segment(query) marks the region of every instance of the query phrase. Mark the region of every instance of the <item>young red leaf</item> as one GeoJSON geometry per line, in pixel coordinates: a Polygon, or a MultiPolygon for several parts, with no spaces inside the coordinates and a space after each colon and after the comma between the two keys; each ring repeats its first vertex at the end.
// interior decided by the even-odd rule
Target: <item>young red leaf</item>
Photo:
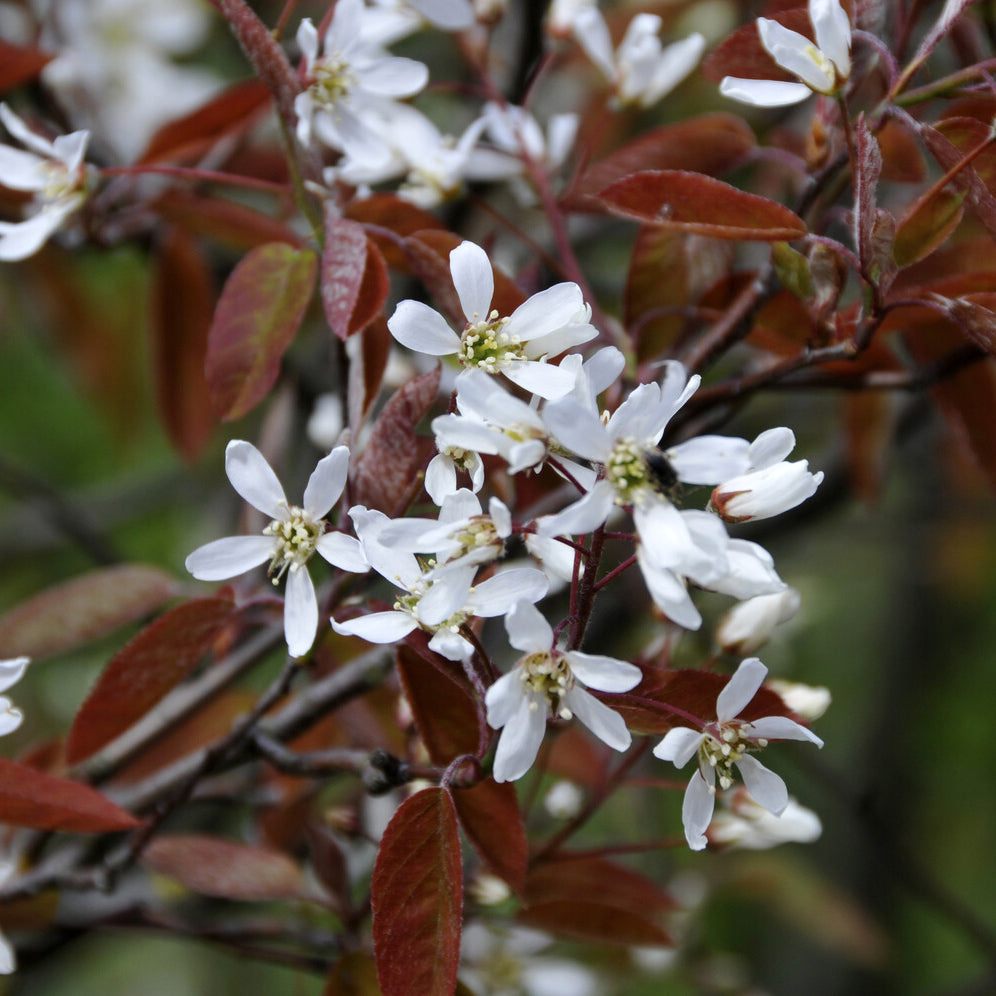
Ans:
{"type": "Polygon", "coordinates": [[[991,354],[996,355],[996,292],[985,292],[963,297],[953,298],[939,298],[946,312],[971,340],[991,354]]]}
{"type": "Polygon", "coordinates": [[[311,298],[317,269],[317,256],[309,250],[299,250],[282,243],[270,243],[251,250],[238,264],[228,278],[217,306],[209,335],[205,372],[215,408],[226,421],[242,417],[264,398],[277,379],[281,358],[295,337],[311,298]]]}
{"type": "Polygon", "coordinates": [[[453,799],[463,830],[482,860],[518,894],[522,894],[528,862],[528,843],[514,786],[511,782],[499,783],[489,778],[468,789],[456,790],[453,799]]]}
{"type": "Polygon", "coordinates": [[[77,714],[67,740],[66,753],[67,762],[73,764],[93,753],[132,725],[187,676],[206,654],[212,642],[234,610],[231,598],[205,598],[191,601],[172,609],[143,630],[112,658],[77,714]]]}
{"type": "Polygon", "coordinates": [[[157,162],[169,159],[194,159],[203,154],[221,138],[239,128],[250,124],[256,112],[260,111],[270,100],[270,91],[262,82],[254,79],[235,83],[192,112],[167,123],[156,131],[138,162],[142,164],[157,162]]]}
{"type": "Polygon", "coordinates": [[[336,216],[330,207],[325,211],[325,243],[321,264],[321,296],[327,320],[332,330],[342,341],[362,330],[380,313],[390,288],[386,264],[377,247],[368,239],[362,226],[356,222],[336,216]]]}
{"type": "Polygon", "coordinates": [[[855,242],[864,272],[870,277],[875,267],[873,240],[876,206],[876,189],[882,170],[882,154],[875,137],[869,128],[863,112],[855,123],[854,130],[856,144],[855,155],[856,174],[854,180],[855,191],[854,216],[855,242]]]}
{"type": "Polygon", "coordinates": [[[463,891],[459,838],[453,802],[447,789],[431,786],[408,798],[397,810],[384,833],[376,859],[371,886],[372,929],[377,971],[383,996],[453,996],[459,960],[463,891]]]}
{"type": "Polygon", "coordinates": [[[663,917],[676,907],[669,894],[641,875],[604,859],[585,858],[547,861],[531,871],[526,882],[524,904],[518,916],[520,921],[550,932],[608,943],[631,945],[672,945],[673,941],[662,925],[663,917]]]}
{"type": "Polygon", "coordinates": [[[188,460],[193,460],[201,452],[216,422],[204,373],[204,362],[214,306],[214,288],[209,267],[194,238],[182,229],[171,227],[158,248],[154,261],[151,292],[151,330],[153,361],[158,407],[169,438],[178,451],[188,460]]]}
{"type": "Polygon", "coordinates": [[[610,212],[645,223],[674,227],[685,231],[717,238],[769,241],[785,241],[801,237],[807,230],[804,222],[789,209],[766,198],[745,192],[723,182],[699,173],[667,170],[636,173],[609,186],[598,195],[600,201],[610,212]]]}
{"type": "Polygon", "coordinates": [[[379,510],[392,517],[403,514],[420,483],[418,475],[423,463],[423,455],[414,430],[436,399],[441,373],[438,366],[427,373],[414,378],[398,390],[386,404],[373,426],[370,438],[362,454],[355,464],[350,478],[352,502],[379,510]]]}
{"type": "MultiPolygon", "coordinates": [[[[701,71],[706,78],[718,82],[726,75],[742,78],[792,81],[796,78],[778,65],[763,46],[755,21],[745,25],[735,31],[716,47],[702,62],[701,71]]],[[[772,17],[784,26],[811,39],[813,35],[812,25],[806,10],[801,5],[797,10],[765,10],[767,16],[772,17]]]]}
{"type": "Polygon", "coordinates": [[[37,49],[13,45],[0,39],[0,93],[4,93],[28,82],[38,76],[42,70],[55,56],[37,49]]]}
{"type": "Polygon", "coordinates": [[[137,564],[96,569],[52,587],[16,606],[0,618],[0,644],[6,656],[23,655],[39,658],[76,648],[107,634],[154,611],[176,593],[176,582],[172,576],[158,568],[137,564]]]}
{"type": "Polygon", "coordinates": [[[269,243],[278,242],[293,245],[304,245],[302,238],[283,222],[239,203],[221,198],[206,196],[172,187],[152,202],[151,206],[164,218],[195,234],[201,235],[229,248],[243,251],[269,243]]]}
{"type": "Polygon", "coordinates": [[[349,427],[355,436],[379,394],[393,339],[388,329],[386,319],[381,315],[368,324],[361,333],[360,348],[350,364],[347,392],[347,405],[349,417],[349,427]]]}
{"type": "Polygon", "coordinates": [[[140,825],[140,821],[88,785],[54,776],[30,767],[0,758],[0,818],[5,823],[41,830],[80,833],[91,833],[130,830],[140,825]]]}
{"type": "Polygon", "coordinates": [[[242,901],[260,901],[308,898],[299,867],[283,852],[244,844],[216,837],[190,834],[156,838],[142,853],[141,863],[147,868],[177,881],[190,891],[209,896],[242,901]]]}
{"type": "Polygon", "coordinates": [[[440,657],[428,649],[424,634],[414,633],[397,650],[398,673],[421,737],[434,764],[445,765],[461,754],[477,753],[480,737],[477,707],[473,692],[459,665],[440,657]]]}
{"type": "Polygon", "coordinates": [[[611,184],[639,171],[654,170],[683,170],[712,175],[728,172],[739,164],[756,145],[754,134],[741,117],[727,113],[713,113],[649,130],[590,167],[583,173],[568,199],[573,204],[580,197],[579,206],[583,207],[585,198],[596,194],[611,184]]]}
{"type": "Polygon", "coordinates": [[[435,229],[446,231],[446,225],[431,213],[391,193],[376,193],[371,196],[353,200],[345,208],[346,217],[362,224],[372,226],[370,237],[377,245],[388,265],[393,269],[410,270],[408,257],[399,240],[377,232],[378,227],[403,238],[421,231],[435,229]]]}
{"type": "Polygon", "coordinates": [[[895,261],[900,268],[922,260],[945,242],[961,221],[964,213],[965,193],[945,187],[927,192],[911,205],[897,223],[894,246],[895,261]]]}

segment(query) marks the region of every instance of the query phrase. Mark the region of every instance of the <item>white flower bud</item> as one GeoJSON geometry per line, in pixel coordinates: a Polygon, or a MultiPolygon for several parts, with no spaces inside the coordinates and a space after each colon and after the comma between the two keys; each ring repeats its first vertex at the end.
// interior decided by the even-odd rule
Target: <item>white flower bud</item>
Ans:
{"type": "Polygon", "coordinates": [[[778,679],[773,679],[768,682],[768,686],[780,696],[788,707],[797,715],[809,721],[817,719],[823,715],[831,703],[832,697],[828,688],[821,686],[811,686],[806,684],[778,679]]]}
{"type": "Polygon", "coordinates": [[[754,801],[744,789],[733,794],[728,808],[724,808],[715,815],[707,831],[710,844],[715,847],[755,850],[767,849],[789,842],[809,843],[818,839],[822,832],[822,824],[815,813],[797,802],[794,798],[790,798],[784,811],[777,817],[754,801]]]}
{"type": "Polygon", "coordinates": [[[800,605],[800,595],[794,588],[787,588],[780,592],[754,597],[733,606],[722,618],[716,628],[716,641],[725,652],[735,656],[747,656],[753,654],[770,638],[776,627],[794,616],[800,605]]]}
{"type": "Polygon", "coordinates": [[[581,788],[572,782],[563,780],[554,784],[544,798],[544,806],[549,814],[556,819],[567,820],[576,816],[580,811],[584,801],[584,794],[581,788]]]}

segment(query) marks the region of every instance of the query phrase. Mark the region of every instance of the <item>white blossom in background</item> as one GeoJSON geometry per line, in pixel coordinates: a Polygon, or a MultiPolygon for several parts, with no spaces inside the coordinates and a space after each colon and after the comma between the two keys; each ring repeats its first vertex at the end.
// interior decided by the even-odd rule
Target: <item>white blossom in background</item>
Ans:
{"type": "Polygon", "coordinates": [[[344,621],[331,620],[332,628],[340,634],[357,636],[375,644],[394,644],[418,628],[430,634],[429,648],[450,660],[464,660],[473,653],[473,645],[460,634],[460,628],[472,617],[491,618],[505,615],[522,599],[533,603],[544,597],[548,588],[547,577],[535,568],[512,569],[497,574],[478,584],[473,584],[478,569],[472,564],[442,565],[424,568],[414,554],[394,548],[383,542],[383,531],[393,521],[383,513],[355,505],[349,512],[369,565],[399,590],[392,610],[364,614],[344,621]]]}
{"type": "Polygon", "coordinates": [[[310,442],[318,449],[325,451],[330,450],[337,444],[344,427],[342,398],[335,392],[326,392],[317,396],[312,412],[306,424],[306,433],[310,442]]]}
{"type": "Polygon", "coordinates": [[[295,110],[298,116],[298,137],[303,145],[310,145],[313,138],[355,159],[375,166],[388,162],[392,152],[377,128],[369,123],[371,119],[389,117],[396,99],[411,96],[420,91],[428,80],[428,67],[415,60],[392,56],[378,43],[364,35],[364,21],[368,10],[361,0],[339,0],[321,45],[317,30],[309,18],[302,19],[297,35],[297,42],[303,56],[306,87],[295,99],[295,110]]]}
{"type": "Polygon", "coordinates": [[[826,95],[834,94],[846,83],[851,71],[851,31],[848,15],[838,0],[809,0],[808,9],[816,40],[815,44],[803,35],[767,18],[757,18],[757,29],[763,46],[779,66],[796,76],[801,82],[763,80],[726,77],[720,83],[720,94],[744,103],[766,107],[786,106],[800,102],[815,92],[826,95]]]}
{"type": "Polygon", "coordinates": [[[822,824],[817,814],[790,797],[786,806],[780,815],[775,815],[753,800],[743,788],[723,795],[723,805],[714,815],[707,831],[709,844],[717,848],[752,850],[770,849],[785,843],[811,843],[822,835],[822,824]]]}
{"type": "Polygon", "coordinates": [[[610,657],[557,649],[554,645],[554,634],[547,621],[534,605],[521,601],[506,615],[505,624],[511,646],[525,653],[514,669],[497,680],[486,692],[487,721],[492,728],[502,730],[495,755],[493,776],[497,783],[521,778],[533,764],[543,738],[548,717],[569,719],[575,716],[596,736],[613,749],[621,751],[629,748],[632,738],[621,716],[589,693],[586,687],[606,692],[625,692],[637,686],[643,674],[635,665],[610,657]]]}
{"type": "Polygon", "coordinates": [[[765,665],[758,658],[749,658],[743,661],[717,698],[715,721],[708,723],[700,730],[683,727],[672,728],[654,750],[654,755],[681,768],[695,756],[697,763],[684,797],[682,816],[686,839],[692,851],[704,849],[707,843],[706,831],[713,818],[717,779],[722,790],[728,789],[734,784],[733,767],[738,769],[747,791],[756,802],[775,816],[781,815],[790,799],[783,779],[764,767],[752,754],[768,745],[768,740],[804,740],[823,747],[822,740],[806,728],[786,717],[776,716],[766,717],[749,722],[736,718],[751,701],[761,686],[767,673],[765,665]]]}
{"type": "Polygon", "coordinates": [[[114,156],[130,162],[140,154],[157,128],[195,109],[220,90],[221,79],[208,69],[173,61],[191,54],[206,42],[213,18],[210,5],[201,0],[77,0],[61,0],[53,5],[43,38],[43,44],[57,55],[43,70],[42,80],[53,89],[74,120],[85,125],[114,156]]]}
{"type": "Polygon", "coordinates": [[[822,472],[813,473],[808,470],[808,460],[789,462],[784,459],[795,447],[795,436],[788,428],[780,427],[763,432],[749,447],[747,468],[736,476],[722,481],[712,492],[711,507],[727,521],[738,522],[773,516],[793,508],[814,494],[824,477],[822,472]]]}
{"type": "Polygon", "coordinates": [[[562,282],[533,295],[506,318],[490,307],[494,294],[494,276],[489,258],[482,248],[466,240],[449,254],[451,275],[467,323],[459,335],[441,314],[421,302],[401,300],[387,324],[396,341],[415,351],[434,356],[455,355],[464,366],[475,367],[491,374],[502,374],[523,389],[546,398],[562,397],[574,387],[574,376],[568,371],[540,360],[544,357],[553,357],[574,346],[585,343],[597,335],[578,284],[562,282]]]}
{"type": "Polygon", "coordinates": [[[778,626],[792,618],[799,609],[801,602],[799,594],[795,589],[788,587],[779,592],[757,596],[738,603],[726,612],[717,625],[715,633],[717,643],[726,653],[736,656],[742,656],[753,653],[767,642],[778,626]]]}
{"type": "MultiPolygon", "coordinates": [[[[30,660],[26,655],[19,657],[0,661],[0,692],[5,692],[21,679],[30,660]]],[[[13,732],[20,727],[23,720],[23,714],[11,701],[7,696],[0,695],[0,737],[13,732]]]]}
{"type": "Polygon", "coordinates": [[[470,0],[373,0],[364,15],[364,38],[382,45],[389,45],[429,26],[445,31],[459,31],[469,29],[475,22],[475,10],[470,0]]]}
{"type": "Polygon", "coordinates": [[[48,141],[34,132],[5,104],[0,104],[0,119],[9,134],[22,145],[23,149],[0,143],[0,186],[32,194],[24,220],[18,222],[0,221],[0,261],[10,262],[24,259],[38,251],[47,240],[63,226],[69,216],[81,208],[86,199],[87,171],[84,159],[89,138],[88,131],[78,131],[48,141]]]}
{"type": "Polygon", "coordinates": [[[197,580],[218,581],[235,577],[269,561],[268,572],[275,584],[286,575],[284,626],[289,653],[296,658],[308,653],[314,641],[319,621],[316,592],[306,564],[315,552],[335,566],[347,571],[364,572],[369,568],[357,540],[339,531],[326,531],[325,517],[341,495],[346,481],[349,459],[348,447],[339,446],[319,462],[306,485],[302,507],[289,505],[280,482],[262,454],[249,442],[232,440],[226,450],[226,473],[235,490],[250,504],[272,519],[261,535],[228,537],[203,545],[186,558],[186,568],[197,580]]]}
{"type": "Polygon", "coordinates": [[[555,783],[544,796],[543,803],[544,807],[549,814],[556,819],[563,820],[571,819],[580,813],[585,797],[584,792],[580,786],[573,782],[565,780],[560,780],[555,783]]]}
{"type": "Polygon", "coordinates": [[[821,717],[831,705],[832,699],[830,690],[824,686],[812,686],[804,683],[780,679],[772,679],[767,682],[769,688],[777,693],[792,712],[808,721],[812,721],[821,717]]]}
{"type": "MultiPolygon", "coordinates": [[[[694,33],[679,41],[663,47],[659,37],[662,25],[662,19],[655,14],[639,13],[633,17],[618,48],[613,52],[611,35],[603,16],[595,4],[575,4],[571,25],[574,36],[591,60],[613,86],[617,101],[624,105],[634,104],[646,108],[658,102],[687,77],[699,63],[706,46],[704,35],[694,33]]],[[[564,12],[556,11],[549,23],[559,25],[564,19],[564,12]]]]}

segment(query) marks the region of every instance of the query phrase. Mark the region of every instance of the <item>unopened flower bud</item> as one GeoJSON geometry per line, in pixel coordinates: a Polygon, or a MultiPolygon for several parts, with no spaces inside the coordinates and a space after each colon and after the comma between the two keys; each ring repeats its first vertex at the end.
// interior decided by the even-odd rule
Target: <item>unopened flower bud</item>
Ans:
{"type": "Polygon", "coordinates": [[[797,715],[809,721],[817,719],[823,715],[831,703],[832,697],[828,688],[821,686],[812,686],[802,683],[776,679],[768,681],[768,686],[779,695],[788,707],[797,715]]]}
{"type": "Polygon", "coordinates": [[[566,820],[573,818],[579,813],[584,801],[584,794],[580,787],[571,781],[562,780],[554,784],[544,798],[544,806],[550,815],[557,819],[566,820]]]}
{"type": "Polygon", "coordinates": [[[716,629],[716,640],[725,652],[740,657],[751,655],[769,639],[777,626],[793,617],[800,606],[800,596],[794,588],[787,588],[777,593],[757,596],[734,605],[721,619],[716,629]]]}
{"type": "Polygon", "coordinates": [[[775,816],[752,799],[746,790],[740,789],[728,799],[728,806],[716,813],[706,833],[712,847],[755,850],[767,849],[789,842],[809,843],[818,839],[822,832],[822,825],[817,815],[791,797],[781,815],[775,816]]]}

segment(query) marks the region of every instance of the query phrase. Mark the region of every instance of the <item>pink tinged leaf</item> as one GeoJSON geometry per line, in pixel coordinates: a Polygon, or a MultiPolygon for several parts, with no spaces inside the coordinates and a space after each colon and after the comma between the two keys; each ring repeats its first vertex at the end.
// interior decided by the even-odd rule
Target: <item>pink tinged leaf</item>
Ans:
{"type": "Polygon", "coordinates": [[[954,299],[938,298],[945,311],[960,327],[968,337],[992,355],[996,355],[996,293],[988,292],[954,299]]]}
{"type": "Polygon", "coordinates": [[[806,224],[789,209],[768,199],[744,191],[702,174],[679,171],[646,171],[634,174],[609,186],[598,195],[602,204],[612,213],[648,224],[664,225],[715,238],[772,241],[792,240],[806,234],[806,224]]]}
{"type": "Polygon", "coordinates": [[[142,853],[141,862],[146,868],[173,879],[191,891],[199,894],[241,901],[260,901],[307,898],[299,867],[284,852],[244,844],[212,836],[191,834],[158,837],[142,853]]]}
{"type": "Polygon", "coordinates": [[[432,787],[419,792],[401,804],[384,833],[375,863],[371,885],[372,931],[378,977],[384,996],[411,996],[412,992],[430,996],[450,996],[454,992],[459,961],[463,890],[459,839],[454,804],[447,789],[432,787]]]}
{"type": "Polygon", "coordinates": [[[368,239],[364,229],[358,222],[336,216],[331,206],[327,206],[325,217],[325,242],[321,262],[321,298],[329,326],[338,338],[344,340],[362,330],[380,313],[390,287],[386,263],[376,245],[368,239]]]}
{"type": "Polygon", "coordinates": [[[899,267],[904,267],[923,259],[944,244],[961,221],[964,214],[965,193],[947,188],[929,190],[909,206],[897,224],[894,240],[894,258],[899,267]]]}
{"type": "Polygon", "coordinates": [[[491,779],[487,779],[468,789],[462,789],[454,793],[453,800],[460,823],[467,837],[485,864],[518,894],[522,894],[528,862],[528,844],[515,789],[510,783],[500,784],[491,779]]]}
{"type": "Polygon", "coordinates": [[[0,644],[6,654],[45,657],[81,646],[145,616],[159,607],[176,593],[176,582],[169,574],[154,567],[134,564],[94,570],[51,588],[13,608],[0,618],[0,644]]]}
{"type": "Polygon", "coordinates": [[[347,404],[350,428],[355,437],[378,395],[391,348],[391,336],[384,316],[379,316],[361,332],[360,348],[350,365],[347,392],[347,404]]]}
{"type": "Polygon", "coordinates": [[[210,330],[205,371],[214,406],[225,420],[242,417],[264,398],[276,381],[282,356],[295,337],[311,298],[318,260],[311,250],[299,250],[282,243],[269,243],[251,250],[233,270],[222,292],[210,330]]]}
{"type": "Polygon", "coordinates": [[[859,257],[866,273],[870,275],[874,259],[872,242],[876,210],[876,187],[882,171],[882,155],[877,141],[869,128],[863,112],[855,125],[856,152],[855,201],[854,214],[855,240],[859,253],[859,257]]]}
{"type": "Polygon", "coordinates": [[[356,463],[351,478],[351,501],[395,517],[403,513],[420,483],[418,476],[424,462],[414,428],[428,412],[437,395],[441,371],[437,368],[410,381],[399,389],[387,403],[374,424],[365,450],[356,463]]]}
{"type": "Polygon", "coordinates": [[[231,598],[218,597],[193,600],[170,610],[144,629],[112,658],[77,714],[68,736],[66,751],[67,762],[73,764],[89,756],[126,730],[190,674],[208,652],[212,643],[234,612],[231,598]]]}
{"type": "Polygon", "coordinates": [[[41,830],[80,833],[90,833],[129,830],[139,827],[140,821],[93,789],[86,785],[47,774],[37,769],[0,758],[0,812],[5,823],[41,830]]]}

